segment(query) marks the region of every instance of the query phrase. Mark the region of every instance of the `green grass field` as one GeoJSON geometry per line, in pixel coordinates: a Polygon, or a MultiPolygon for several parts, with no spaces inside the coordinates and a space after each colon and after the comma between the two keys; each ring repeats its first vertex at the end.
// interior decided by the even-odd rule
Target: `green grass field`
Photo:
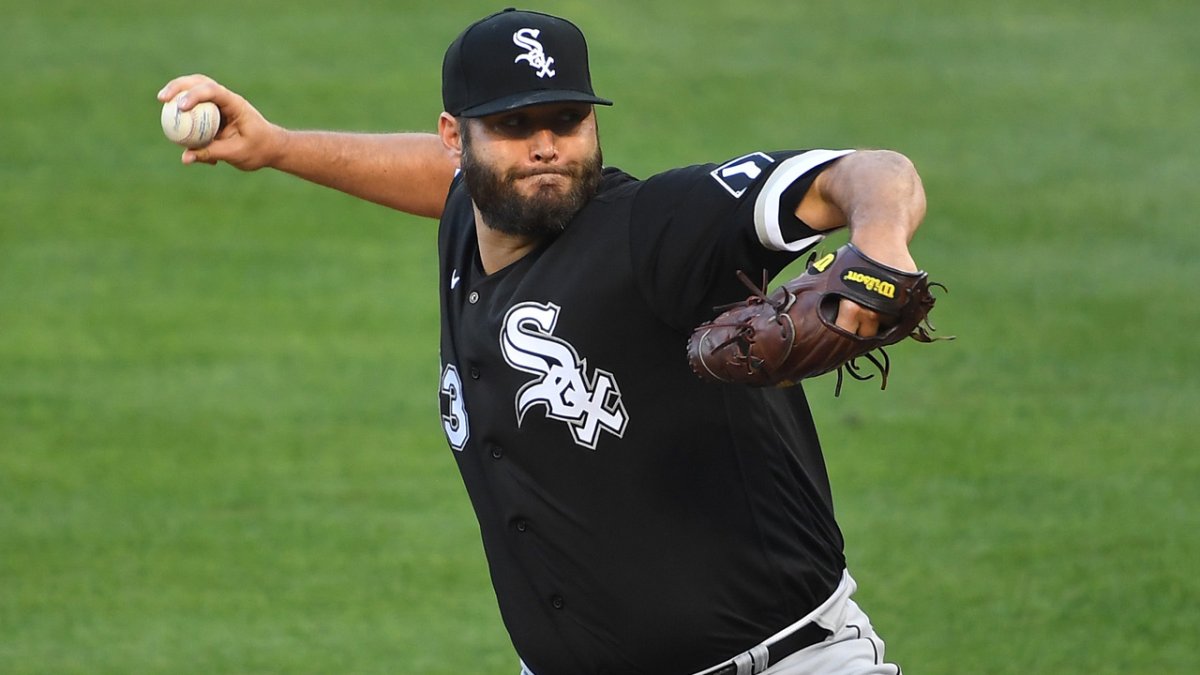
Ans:
{"type": "MultiPolygon", "coordinates": [[[[136,0],[7,2],[0,26],[0,611],[0,672],[8,674],[327,673],[516,674],[516,659],[498,620],[472,515],[438,423],[435,225],[268,172],[242,174],[228,167],[183,167],[159,129],[155,93],[170,76],[197,71],[217,76],[285,126],[373,131],[431,130],[440,108],[440,58],[459,28],[502,5],[479,2],[212,2],[188,8],[136,0]]],[[[913,247],[918,261],[948,286],[934,320],[956,343],[898,346],[889,391],[858,384],[835,400],[830,377],[810,383],[861,600],[907,673],[1192,674],[1200,622],[1200,345],[1200,313],[1191,294],[1199,281],[1200,5],[1184,0],[1135,2],[688,2],[548,0],[536,7],[573,16],[591,37],[595,86],[618,105],[599,114],[607,161],[637,174],[759,150],[796,147],[890,147],[910,155],[924,175],[931,211],[913,247]]]]}

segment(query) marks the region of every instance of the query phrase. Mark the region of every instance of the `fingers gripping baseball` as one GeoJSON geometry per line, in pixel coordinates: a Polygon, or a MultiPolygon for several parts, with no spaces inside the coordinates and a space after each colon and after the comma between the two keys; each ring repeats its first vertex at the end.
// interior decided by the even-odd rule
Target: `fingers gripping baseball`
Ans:
{"type": "Polygon", "coordinates": [[[249,171],[267,166],[276,158],[283,139],[283,130],[270,122],[244,98],[207,76],[199,73],[176,78],[167,83],[158,93],[158,100],[165,102],[180,96],[177,102],[179,110],[186,112],[202,102],[212,102],[221,110],[221,126],[213,141],[204,147],[185,150],[180,158],[184,164],[203,163],[211,165],[223,161],[239,169],[249,171]]]}

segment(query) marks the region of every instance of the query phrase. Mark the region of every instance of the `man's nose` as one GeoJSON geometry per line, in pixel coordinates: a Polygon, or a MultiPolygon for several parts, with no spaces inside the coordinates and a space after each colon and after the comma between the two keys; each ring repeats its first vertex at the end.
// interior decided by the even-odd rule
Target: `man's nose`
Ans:
{"type": "Polygon", "coordinates": [[[556,136],[550,129],[541,129],[534,132],[530,139],[530,146],[531,158],[539,162],[544,162],[553,161],[557,156],[556,136]]]}

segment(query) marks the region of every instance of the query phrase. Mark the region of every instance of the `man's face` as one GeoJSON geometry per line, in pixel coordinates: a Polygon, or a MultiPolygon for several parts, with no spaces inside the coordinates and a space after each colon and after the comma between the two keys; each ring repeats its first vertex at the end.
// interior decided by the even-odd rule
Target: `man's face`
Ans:
{"type": "Polygon", "coordinates": [[[461,120],[462,150],[461,167],[471,198],[490,227],[506,234],[542,238],[558,234],[595,193],[600,180],[602,160],[594,114],[589,104],[559,103],[533,106],[481,118],[461,120]]]}

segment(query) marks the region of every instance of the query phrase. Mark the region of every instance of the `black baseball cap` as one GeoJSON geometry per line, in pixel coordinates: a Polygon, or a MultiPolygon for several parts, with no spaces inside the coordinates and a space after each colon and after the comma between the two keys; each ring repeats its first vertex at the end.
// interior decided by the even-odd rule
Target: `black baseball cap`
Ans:
{"type": "Polygon", "coordinates": [[[571,102],[612,105],[611,101],[596,96],[591,84],[586,41],[579,28],[567,20],[543,13],[509,8],[479,20],[464,30],[450,45],[443,60],[443,102],[445,111],[456,116],[479,117],[542,103],[571,102]]]}

